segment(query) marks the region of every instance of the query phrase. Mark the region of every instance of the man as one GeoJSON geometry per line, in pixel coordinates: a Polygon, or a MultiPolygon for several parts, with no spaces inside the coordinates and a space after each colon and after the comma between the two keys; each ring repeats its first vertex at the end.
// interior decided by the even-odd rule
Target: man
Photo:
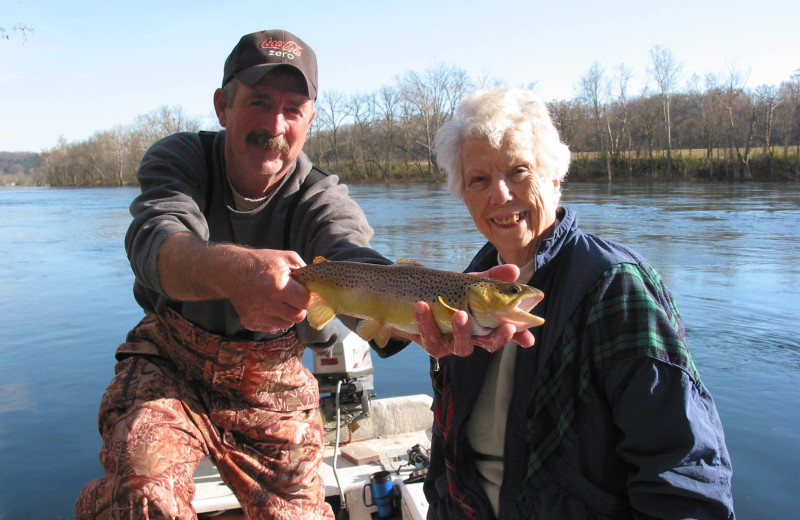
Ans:
{"type": "Polygon", "coordinates": [[[192,476],[202,457],[209,456],[234,492],[248,518],[333,518],[318,471],[321,462],[323,431],[319,415],[317,383],[302,363],[303,346],[325,349],[337,340],[333,327],[315,331],[304,321],[310,293],[289,275],[318,254],[330,259],[389,263],[368,246],[372,233],[363,214],[336,177],[319,172],[301,151],[316,112],[317,66],[313,49],[288,31],[270,30],[243,36],[225,63],[222,87],[214,93],[214,107],[223,130],[205,144],[197,133],[180,133],[159,141],[144,155],[138,175],[142,193],[131,205],[133,220],[126,237],[126,249],[136,278],[133,292],[146,315],[117,350],[116,375],[104,394],[98,415],[103,444],[100,456],[106,475],[86,485],[76,503],[76,518],[194,518],[192,476]]]}
{"type": "MultiPolygon", "coordinates": [[[[86,485],[76,503],[76,518],[194,518],[192,476],[202,457],[209,456],[251,519],[333,518],[318,471],[322,458],[323,431],[319,415],[317,382],[301,362],[304,346],[325,350],[337,341],[335,329],[313,330],[305,319],[310,294],[289,273],[319,255],[335,260],[390,263],[368,246],[372,233],[364,215],[337,179],[315,168],[301,150],[316,112],[317,64],[312,48],[287,31],[273,30],[244,35],[226,60],[222,85],[214,94],[214,106],[223,131],[211,137],[190,133],[175,134],[155,143],[145,155],[137,175],[142,193],[131,205],[133,220],[126,237],[126,249],[135,275],[134,294],[146,315],[118,348],[116,374],[102,398],[98,420],[103,441],[100,457],[106,475],[86,485]]],[[[442,342],[437,329],[426,333],[438,346],[427,351],[442,356],[473,351],[468,324],[461,312],[456,342],[442,342]]],[[[482,346],[498,347],[511,339],[512,325],[480,341],[482,346]]],[[[384,358],[407,346],[408,340],[396,340],[377,352],[384,358]]],[[[515,279],[516,273],[495,269],[492,276],[515,279]]],[[[424,307],[419,315],[431,319],[424,307]]]]}

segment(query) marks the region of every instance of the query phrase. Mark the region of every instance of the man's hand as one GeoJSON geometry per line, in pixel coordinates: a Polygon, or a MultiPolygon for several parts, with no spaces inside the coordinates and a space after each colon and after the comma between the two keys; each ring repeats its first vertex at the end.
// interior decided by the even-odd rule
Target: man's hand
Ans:
{"type": "Polygon", "coordinates": [[[306,265],[301,257],[292,251],[285,251],[247,248],[231,244],[214,244],[208,243],[190,234],[183,233],[170,236],[159,249],[159,274],[162,288],[170,298],[183,301],[195,301],[227,298],[235,308],[244,327],[250,330],[274,333],[282,329],[286,330],[306,317],[306,309],[310,302],[310,292],[290,276],[292,270],[306,265]]]}
{"type": "MultiPolygon", "coordinates": [[[[410,339],[420,345],[431,356],[438,359],[452,354],[463,357],[472,354],[476,345],[493,353],[512,340],[524,347],[531,347],[534,343],[534,337],[528,329],[517,333],[514,326],[510,324],[503,325],[486,336],[473,337],[470,328],[468,314],[464,311],[458,311],[452,317],[453,331],[452,338],[445,338],[436,324],[429,306],[426,302],[417,302],[414,309],[419,335],[410,335],[410,339]]],[[[517,266],[509,264],[504,264],[483,272],[474,274],[504,281],[516,281],[519,275],[519,270],[517,266]]]]}
{"type": "Polygon", "coordinates": [[[306,309],[310,303],[310,292],[291,277],[291,270],[305,265],[302,259],[293,251],[245,249],[238,255],[237,263],[241,262],[238,273],[231,273],[232,282],[226,291],[226,295],[235,308],[243,325],[250,330],[263,331],[273,333],[281,329],[286,330],[306,318],[306,309]]]}

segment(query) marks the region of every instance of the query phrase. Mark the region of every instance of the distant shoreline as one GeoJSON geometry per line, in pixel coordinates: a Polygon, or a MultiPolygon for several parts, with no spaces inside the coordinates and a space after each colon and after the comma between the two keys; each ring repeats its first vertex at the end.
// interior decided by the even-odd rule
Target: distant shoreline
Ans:
{"type": "MultiPolygon", "coordinates": [[[[636,157],[631,154],[607,157],[595,152],[574,153],[566,182],[800,182],[800,156],[797,151],[781,148],[765,155],[760,149],[745,160],[740,155],[738,159],[730,159],[730,149],[726,153],[714,152],[710,159],[704,151],[674,151],[670,161],[663,153],[650,157],[636,157]]],[[[37,154],[0,152],[0,186],[102,187],[137,186],[134,175],[122,179],[116,178],[117,183],[110,183],[108,177],[87,177],[77,174],[64,174],[57,176],[58,183],[47,173],[37,154]]],[[[446,183],[444,174],[431,171],[421,163],[392,163],[388,174],[375,170],[367,172],[347,161],[314,163],[335,175],[345,184],[446,183]]]]}

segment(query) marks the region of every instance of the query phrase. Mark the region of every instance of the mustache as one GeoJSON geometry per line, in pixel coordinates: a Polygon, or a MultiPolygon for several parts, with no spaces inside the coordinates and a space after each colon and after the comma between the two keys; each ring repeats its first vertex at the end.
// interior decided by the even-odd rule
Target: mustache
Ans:
{"type": "Polygon", "coordinates": [[[284,154],[289,153],[289,144],[284,136],[273,136],[267,132],[253,131],[246,136],[246,144],[253,145],[272,151],[277,151],[284,154]]]}

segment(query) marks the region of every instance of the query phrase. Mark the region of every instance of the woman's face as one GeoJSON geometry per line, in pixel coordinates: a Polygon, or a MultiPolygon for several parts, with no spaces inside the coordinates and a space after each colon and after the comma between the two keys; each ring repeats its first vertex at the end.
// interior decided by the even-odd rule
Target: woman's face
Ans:
{"type": "Polygon", "coordinates": [[[493,148],[485,138],[468,138],[462,143],[461,158],[465,189],[464,197],[466,205],[478,229],[497,248],[504,262],[523,266],[533,258],[539,242],[551,233],[556,217],[559,181],[555,179],[543,179],[536,170],[529,131],[507,132],[500,149],[493,148]]]}

